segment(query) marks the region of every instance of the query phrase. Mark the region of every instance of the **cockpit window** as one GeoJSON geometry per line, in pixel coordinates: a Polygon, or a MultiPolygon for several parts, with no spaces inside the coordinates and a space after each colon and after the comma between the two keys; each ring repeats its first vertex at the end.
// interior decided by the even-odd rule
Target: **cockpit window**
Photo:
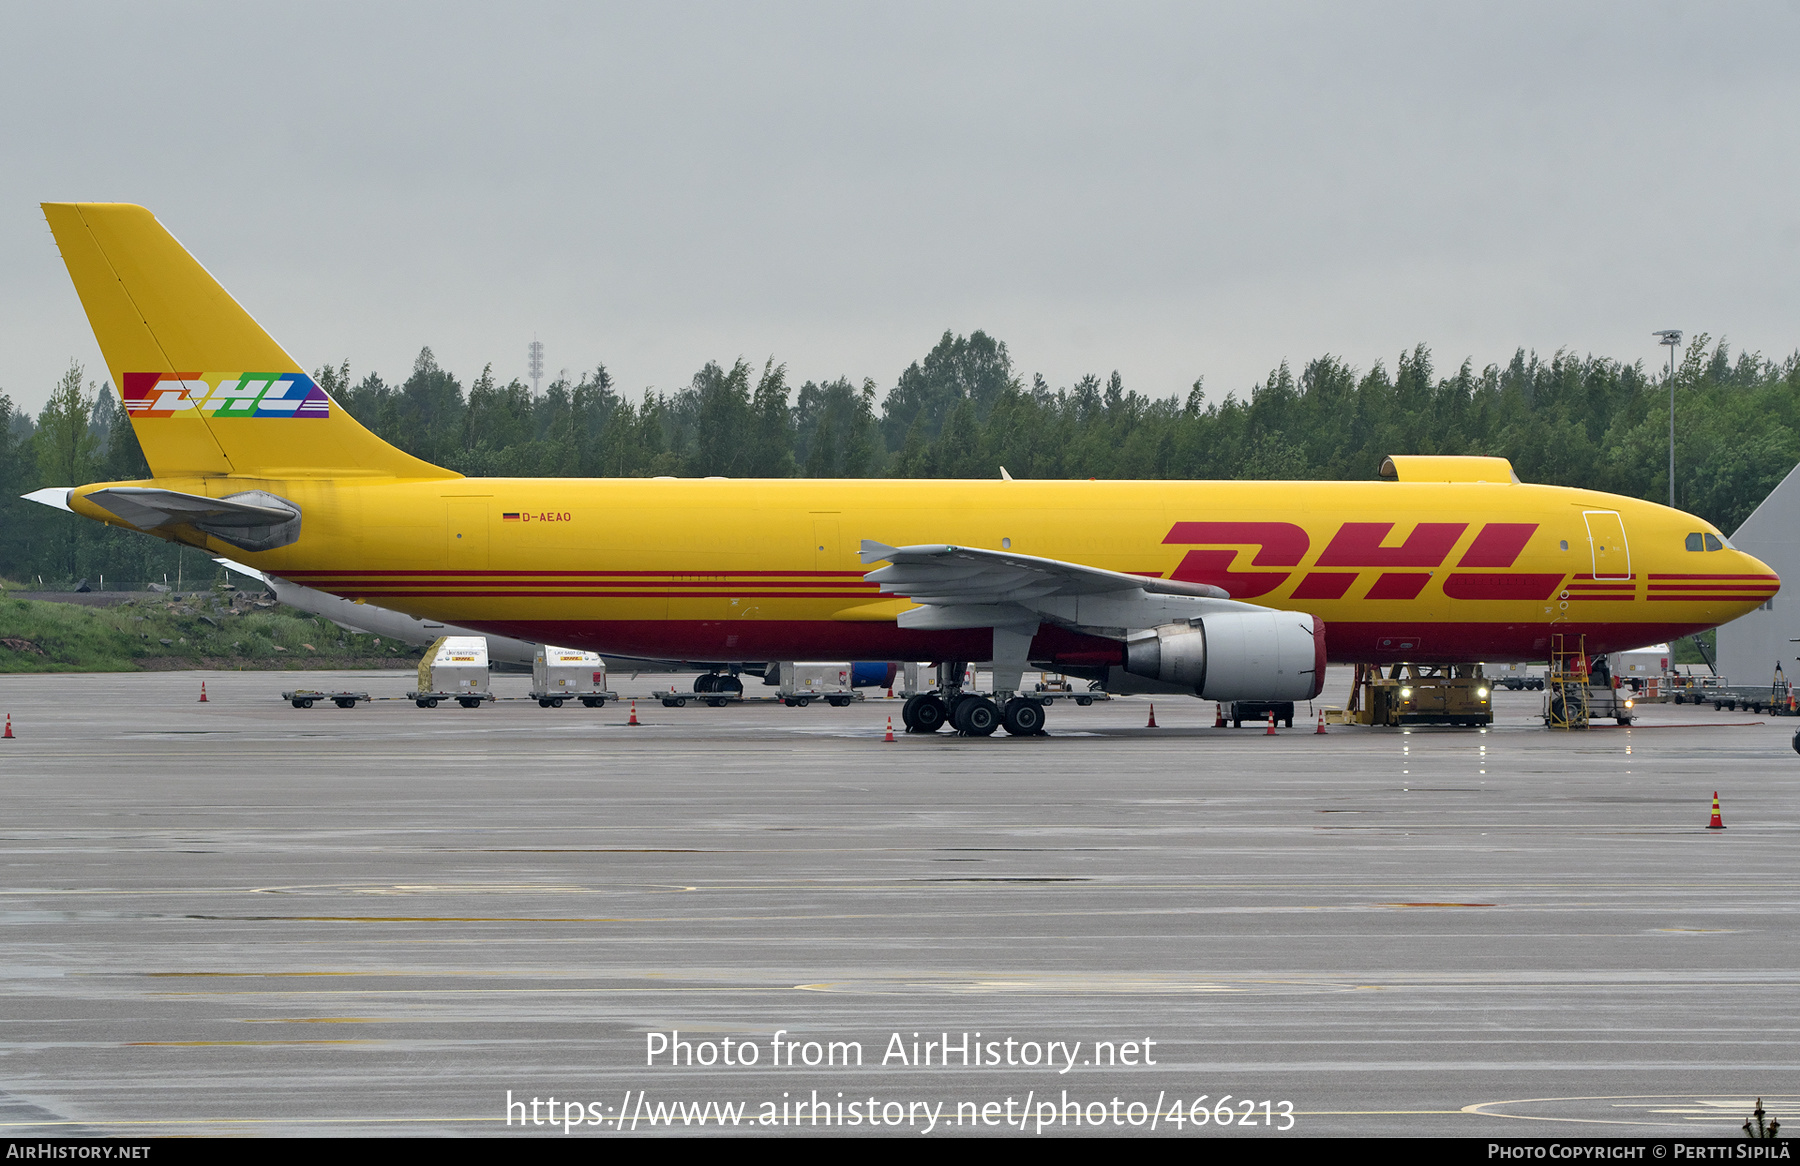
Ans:
{"type": "Polygon", "coordinates": [[[1694,552],[1698,552],[1703,550],[1703,535],[1699,532],[1693,532],[1686,535],[1685,544],[1686,550],[1694,552]]]}
{"type": "Polygon", "coordinates": [[[1708,551],[1715,551],[1723,549],[1723,543],[1719,537],[1707,532],[1704,536],[1705,549],[1708,551]]]}
{"type": "Polygon", "coordinates": [[[1705,551],[1709,552],[1728,548],[1730,544],[1726,542],[1719,536],[1709,532],[1694,532],[1686,535],[1685,542],[1686,550],[1696,552],[1705,551]]]}

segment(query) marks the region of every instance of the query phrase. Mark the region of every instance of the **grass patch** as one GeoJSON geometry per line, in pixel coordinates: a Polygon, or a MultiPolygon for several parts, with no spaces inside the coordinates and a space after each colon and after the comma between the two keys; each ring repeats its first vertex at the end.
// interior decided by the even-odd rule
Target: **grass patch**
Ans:
{"type": "Polygon", "coordinates": [[[178,596],[146,592],[145,598],[110,607],[0,598],[0,673],[157,670],[189,668],[228,669],[338,669],[415,666],[422,650],[393,640],[347,632],[327,620],[237,591],[178,596]]]}

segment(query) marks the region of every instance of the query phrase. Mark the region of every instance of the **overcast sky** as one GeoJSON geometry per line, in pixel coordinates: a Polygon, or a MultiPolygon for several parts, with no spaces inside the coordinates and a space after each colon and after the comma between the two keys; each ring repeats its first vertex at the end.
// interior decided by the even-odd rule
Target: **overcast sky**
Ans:
{"type": "Polygon", "coordinates": [[[552,370],[606,364],[624,390],[680,387],[705,360],[784,361],[793,380],[872,376],[883,391],[946,330],[984,329],[1008,343],[1019,371],[1060,385],[1118,368],[1129,389],[1178,394],[1204,374],[1211,399],[1246,389],[1278,363],[1334,352],[1361,368],[1425,341],[1443,370],[1507,359],[1516,346],[1660,361],[1652,329],[1677,326],[1780,357],[1800,347],[1800,68],[1800,10],[1792,4],[884,4],[35,4],[0,4],[0,389],[35,411],[72,357],[103,378],[100,355],[36,203],[50,199],[146,204],[299,361],[403,379],[423,344],[457,375],[523,376],[534,333],[552,370]]]}

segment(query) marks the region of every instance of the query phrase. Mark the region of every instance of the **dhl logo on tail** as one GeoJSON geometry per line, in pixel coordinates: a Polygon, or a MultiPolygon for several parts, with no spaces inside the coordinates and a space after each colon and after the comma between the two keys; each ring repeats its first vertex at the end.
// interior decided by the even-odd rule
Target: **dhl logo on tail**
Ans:
{"type": "Polygon", "coordinates": [[[124,373],[121,398],[126,412],[133,420],[154,418],[205,417],[246,418],[301,418],[322,419],[330,417],[330,397],[306,374],[265,372],[163,373],[124,373]]]}

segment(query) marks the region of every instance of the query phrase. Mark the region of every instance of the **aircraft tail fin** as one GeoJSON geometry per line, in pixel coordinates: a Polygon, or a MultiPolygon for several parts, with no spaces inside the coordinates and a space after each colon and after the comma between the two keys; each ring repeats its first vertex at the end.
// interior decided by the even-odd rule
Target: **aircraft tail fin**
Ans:
{"type": "Polygon", "coordinates": [[[45,203],[43,209],[152,473],[158,478],[230,475],[274,479],[337,477],[447,478],[460,476],[398,450],[359,424],[304,371],[146,209],[129,204],[45,203]]]}

